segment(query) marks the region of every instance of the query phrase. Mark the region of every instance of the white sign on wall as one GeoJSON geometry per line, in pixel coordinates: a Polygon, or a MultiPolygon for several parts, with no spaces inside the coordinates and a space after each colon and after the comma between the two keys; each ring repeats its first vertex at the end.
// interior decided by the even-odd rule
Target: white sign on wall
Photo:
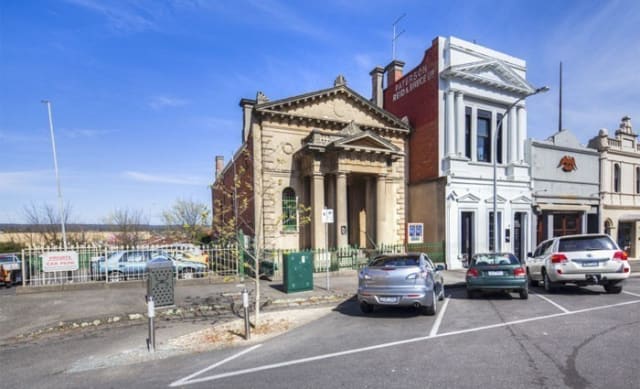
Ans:
{"type": "Polygon", "coordinates": [[[334,223],[334,216],[333,209],[323,209],[322,213],[322,217],[323,223],[334,223]]]}
{"type": "Polygon", "coordinates": [[[43,272],[70,271],[74,271],[79,269],[78,253],[74,251],[68,251],[66,252],[54,252],[46,253],[42,254],[42,260],[43,272]]]}
{"type": "Polygon", "coordinates": [[[408,229],[407,233],[408,237],[408,243],[424,243],[424,232],[423,223],[408,223],[408,229]]]}

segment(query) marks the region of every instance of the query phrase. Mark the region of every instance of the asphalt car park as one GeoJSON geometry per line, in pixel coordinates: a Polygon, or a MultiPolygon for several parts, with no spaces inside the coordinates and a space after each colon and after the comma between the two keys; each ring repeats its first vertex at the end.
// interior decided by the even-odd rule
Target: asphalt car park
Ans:
{"type": "Polygon", "coordinates": [[[277,377],[291,376],[284,386],[293,388],[297,384],[313,388],[322,381],[321,371],[330,371],[344,385],[383,387],[387,385],[469,387],[475,386],[508,387],[637,387],[640,381],[637,369],[639,357],[632,353],[640,344],[637,334],[640,329],[640,279],[631,279],[621,294],[607,294],[599,287],[565,287],[550,295],[540,287],[531,287],[531,297],[526,301],[504,293],[487,294],[474,300],[467,299],[465,289],[448,289],[448,296],[436,317],[432,318],[391,307],[377,310],[368,316],[361,316],[354,301],[343,304],[335,313],[288,335],[286,339],[245,348],[215,360],[207,366],[201,358],[199,369],[174,381],[173,386],[190,385],[203,387],[215,380],[215,387],[230,387],[260,377],[255,384],[268,388],[267,381],[276,386],[277,377]],[[416,372],[425,369],[429,372],[421,379],[416,372]]]}

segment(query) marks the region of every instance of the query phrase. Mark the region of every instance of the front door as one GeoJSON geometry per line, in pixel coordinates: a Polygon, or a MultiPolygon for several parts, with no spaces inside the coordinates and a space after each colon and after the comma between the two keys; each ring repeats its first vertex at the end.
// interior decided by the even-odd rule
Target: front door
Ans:
{"type": "Polygon", "coordinates": [[[474,246],[474,216],[473,212],[461,212],[461,255],[469,260],[470,260],[474,252],[473,248],[474,246]]]}
{"type": "Polygon", "coordinates": [[[554,237],[561,236],[578,234],[582,233],[581,213],[555,213],[553,216],[554,233],[554,237]]]}
{"type": "Polygon", "coordinates": [[[526,222],[526,213],[520,212],[516,212],[514,216],[513,240],[514,254],[521,260],[526,259],[525,245],[526,227],[525,220],[526,222]]]}

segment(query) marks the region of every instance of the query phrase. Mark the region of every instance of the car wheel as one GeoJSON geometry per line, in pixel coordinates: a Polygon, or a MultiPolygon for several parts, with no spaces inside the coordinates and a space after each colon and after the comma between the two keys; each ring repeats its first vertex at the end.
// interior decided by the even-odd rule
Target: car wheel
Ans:
{"type": "Polygon", "coordinates": [[[617,294],[621,293],[622,289],[622,287],[621,285],[611,284],[605,284],[604,287],[605,291],[610,294],[617,294]]]}
{"type": "Polygon", "coordinates": [[[109,281],[114,282],[119,282],[124,280],[124,276],[121,272],[117,271],[109,273],[109,281]]]}
{"type": "Polygon", "coordinates": [[[367,314],[372,313],[374,309],[373,305],[369,304],[365,302],[360,302],[360,309],[362,312],[363,313],[367,314]]]}
{"type": "Polygon", "coordinates": [[[526,300],[526,298],[527,300],[529,295],[528,291],[528,288],[526,287],[522,289],[519,292],[520,299],[526,300]]]}
{"type": "Polygon", "coordinates": [[[193,279],[194,277],[193,269],[189,268],[184,268],[181,274],[181,278],[184,279],[193,279]]]}
{"type": "Polygon", "coordinates": [[[544,287],[545,291],[550,293],[554,291],[555,289],[555,284],[550,280],[546,270],[543,270],[543,277],[544,287]]]}
{"type": "Polygon", "coordinates": [[[445,288],[443,284],[442,283],[440,290],[439,300],[442,301],[444,300],[445,296],[445,288]]]}
{"type": "Polygon", "coordinates": [[[527,269],[527,274],[529,286],[531,286],[535,287],[539,285],[539,281],[535,280],[532,278],[528,268],[527,269]]]}
{"type": "Polygon", "coordinates": [[[427,306],[423,307],[423,314],[432,316],[436,314],[437,310],[437,302],[438,300],[435,293],[432,293],[432,302],[431,306],[427,306]]]}

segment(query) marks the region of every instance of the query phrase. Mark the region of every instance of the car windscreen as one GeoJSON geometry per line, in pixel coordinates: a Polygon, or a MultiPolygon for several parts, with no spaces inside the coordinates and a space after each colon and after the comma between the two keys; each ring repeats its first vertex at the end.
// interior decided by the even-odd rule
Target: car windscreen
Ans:
{"type": "Polygon", "coordinates": [[[419,266],[419,257],[415,256],[401,256],[395,257],[383,257],[377,258],[372,261],[370,265],[372,267],[400,267],[419,266]]]}
{"type": "Polygon", "coordinates": [[[520,264],[519,260],[512,254],[483,254],[472,257],[471,266],[500,265],[516,265],[520,264]]]}
{"type": "Polygon", "coordinates": [[[606,236],[598,236],[592,237],[576,237],[559,239],[559,251],[563,252],[582,251],[605,250],[614,250],[616,249],[614,244],[610,238],[606,236]]]}

